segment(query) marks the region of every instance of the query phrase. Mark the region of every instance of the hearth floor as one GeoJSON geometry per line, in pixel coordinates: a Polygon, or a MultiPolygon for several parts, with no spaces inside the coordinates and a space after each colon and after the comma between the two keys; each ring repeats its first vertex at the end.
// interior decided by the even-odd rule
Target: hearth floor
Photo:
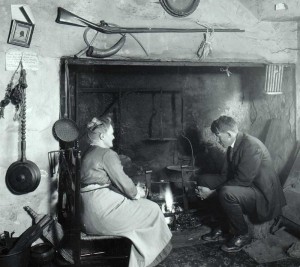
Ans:
{"type": "MultiPolygon", "coordinates": [[[[231,267],[300,267],[300,258],[288,258],[281,260],[264,263],[258,263],[253,259],[244,251],[242,250],[236,253],[229,253],[223,252],[220,248],[223,243],[221,242],[207,242],[202,240],[201,236],[211,230],[208,226],[203,225],[192,229],[187,229],[180,231],[173,231],[173,236],[172,240],[173,248],[169,256],[161,263],[156,267],[224,267],[222,266],[231,267]]],[[[66,266],[64,265],[59,265],[52,263],[52,265],[46,265],[53,267],[66,266]]],[[[110,267],[110,265],[102,265],[100,266],[110,267]]],[[[122,265],[117,267],[123,267],[122,265]]],[[[90,267],[85,265],[84,265],[86,267],[90,267]]]]}
{"type": "Polygon", "coordinates": [[[223,252],[220,248],[223,243],[221,242],[208,242],[201,240],[201,235],[211,230],[206,226],[202,226],[196,229],[190,229],[178,232],[179,231],[173,232],[173,249],[169,256],[161,263],[156,267],[215,267],[219,266],[250,267],[254,266],[261,267],[300,267],[300,259],[290,258],[273,262],[263,263],[259,264],[249,256],[246,252],[242,251],[235,253],[229,253],[223,252]]]}
{"type": "MultiPolygon", "coordinates": [[[[236,253],[229,253],[223,252],[220,248],[223,242],[209,242],[201,240],[201,236],[211,230],[211,225],[205,221],[199,212],[184,214],[178,217],[171,229],[173,234],[172,240],[173,248],[169,256],[161,263],[156,267],[220,267],[224,266],[231,267],[300,267],[300,258],[293,258],[286,255],[284,257],[280,258],[278,254],[286,254],[284,250],[278,253],[278,240],[282,241],[284,236],[289,242],[293,241],[292,236],[287,236],[285,233],[281,232],[281,239],[275,239],[274,235],[270,246],[268,242],[253,241],[246,249],[236,253]],[[248,253],[252,251],[252,255],[259,255],[260,262],[253,259],[256,257],[250,257],[251,253],[248,253]],[[274,246],[274,239],[276,244],[274,246]],[[275,260],[276,258],[281,260],[275,260]],[[200,223],[201,220],[203,224],[200,223]]],[[[51,267],[57,267],[62,265],[51,265],[51,267]]],[[[105,267],[109,267],[109,265],[105,265],[105,267]]]]}

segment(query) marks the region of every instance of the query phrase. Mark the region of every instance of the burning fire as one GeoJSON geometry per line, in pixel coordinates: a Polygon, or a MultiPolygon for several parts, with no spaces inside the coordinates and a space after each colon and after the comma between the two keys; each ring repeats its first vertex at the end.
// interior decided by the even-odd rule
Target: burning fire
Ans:
{"type": "Polygon", "coordinates": [[[165,193],[165,212],[172,212],[173,208],[174,210],[173,203],[173,197],[170,187],[167,187],[165,193]]]}
{"type": "Polygon", "coordinates": [[[165,203],[163,203],[161,207],[162,211],[165,215],[165,220],[167,224],[169,224],[173,223],[174,219],[175,208],[173,202],[174,204],[173,197],[170,187],[167,187],[165,191],[165,203]]]}

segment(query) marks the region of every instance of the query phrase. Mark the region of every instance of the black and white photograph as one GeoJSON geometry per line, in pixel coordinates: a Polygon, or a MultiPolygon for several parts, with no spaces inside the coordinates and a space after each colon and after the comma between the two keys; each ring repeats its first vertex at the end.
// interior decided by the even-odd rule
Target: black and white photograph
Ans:
{"type": "Polygon", "coordinates": [[[22,1],[2,0],[0,22],[0,176],[0,267],[287,267],[300,267],[300,118],[300,0],[156,0],[22,1]]]}

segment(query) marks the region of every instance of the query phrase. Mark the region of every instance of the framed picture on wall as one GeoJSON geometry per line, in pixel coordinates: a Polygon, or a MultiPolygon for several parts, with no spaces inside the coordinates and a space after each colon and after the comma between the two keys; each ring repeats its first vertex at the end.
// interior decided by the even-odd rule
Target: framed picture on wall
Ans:
{"type": "Polygon", "coordinates": [[[20,46],[27,47],[27,49],[30,45],[34,28],[34,24],[31,24],[24,22],[16,20],[12,20],[9,34],[7,43],[20,46]]]}

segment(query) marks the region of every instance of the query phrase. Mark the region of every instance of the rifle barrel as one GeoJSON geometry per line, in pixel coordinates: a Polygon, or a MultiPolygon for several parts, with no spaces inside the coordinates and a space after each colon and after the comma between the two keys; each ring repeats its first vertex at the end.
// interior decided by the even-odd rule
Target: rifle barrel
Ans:
{"type": "Polygon", "coordinates": [[[96,27],[89,25],[87,26],[90,27],[98,31],[109,34],[126,33],[157,33],[170,32],[168,33],[175,32],[187,33],[194,32],[208,32],[206,31],[213,32],[244,32],[245,30],[238,29],[232,28],[234,29],[225,29],[219,28],[215,29],[197,28],[130,28],[120,27],[102,26],[96,27]]]}

